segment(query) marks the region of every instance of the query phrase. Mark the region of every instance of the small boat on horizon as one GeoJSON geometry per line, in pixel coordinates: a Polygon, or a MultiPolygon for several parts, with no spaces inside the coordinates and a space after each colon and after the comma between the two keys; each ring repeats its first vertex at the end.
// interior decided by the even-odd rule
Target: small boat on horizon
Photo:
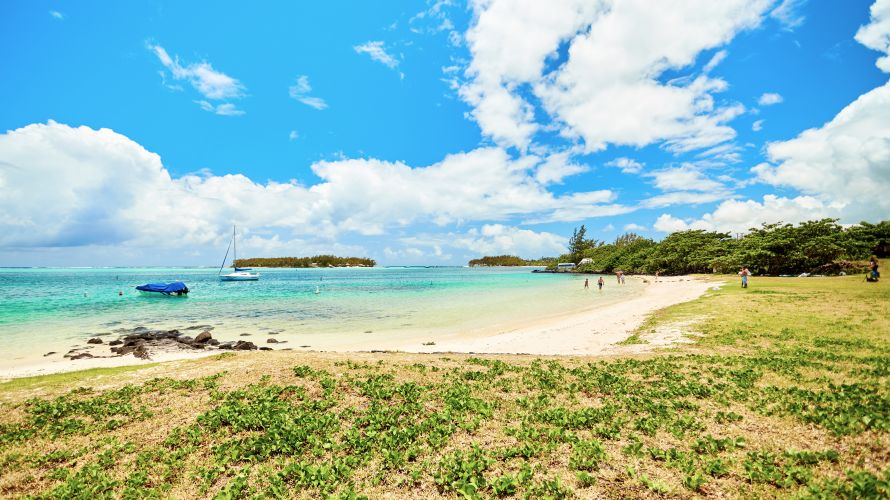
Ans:
{"type": "Polygon", "coordinates": [[[144,295],[151,295],[155,296],[159,295],[168,296],[186,296],[189,292],[188,288],[182,281],[176,281],[174,282],[150,283],[143,285],[135,286],[136,290],[140,291],[144,295]]]}
{"type": "Polygon", "coordinates": [[[236,228],[233,224],[233,237],[228,248],[218,274],[221,281],[257,281],[259,278],[259,273],[251,273],[251,268],[239,268],[235,265],[237,258],[236,228]],[[233,259],[232,264],[233,272],[224,275],[220,274],[226,262],[229,248],[233,249],[233,259]]]}

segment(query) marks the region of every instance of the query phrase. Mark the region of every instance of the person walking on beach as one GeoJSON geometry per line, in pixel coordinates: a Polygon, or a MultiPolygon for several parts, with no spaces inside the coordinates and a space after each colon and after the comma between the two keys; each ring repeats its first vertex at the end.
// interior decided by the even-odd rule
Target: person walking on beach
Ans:
{"type": "Polygon", "coordinates": [[[623,272],[622,272],[620,276],[620,284],[625,284],[625,276],[623,272]]]}
{"type": "Polygon", "coordinates": [[[598,286],[598,289],[601,290],[604,284],[604,280],[602,276],[601,275],[597,282],[598,286]]]}
{"type": "Polygon", "coordinates": [[[749,270],[745,267],[743,267],[739,273],[739,276],[741,276],[741,284],[742,288],[747,288],[748,286],[748,277],[750,274],[749,270]]]}
{"type": "Polygon", "coordinates": [[[589,281],[586,277],[585,279],[584,284],[584,289],[589,289],[589,281]]]}

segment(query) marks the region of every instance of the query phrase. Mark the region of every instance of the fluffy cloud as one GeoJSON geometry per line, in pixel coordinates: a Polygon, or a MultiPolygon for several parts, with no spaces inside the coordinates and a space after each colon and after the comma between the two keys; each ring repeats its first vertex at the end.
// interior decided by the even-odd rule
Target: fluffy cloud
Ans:
{"type": "Polygon", "coordinates": [[[623,157],[619,157],[604,164],[607,166],[620,168],[623,173],[632,174],[638,173],[644,168],[644,164],[629,158],[623,157]]]}
{"type": "Polygon", "coordinates": [[[562,152],[549,155],[541,165],[537,167],[535,174],[535,178],[540,184],[562,183],[564,178],[590,170],[587,166],[582,165],[572,162],[570,152],[562,152]]]}
{"type": "Polygon", "coordinates": [[[765,93],[760,96],[758,100],[758,104],[762,106],[768,106],[777,104],[783,102],[783,98],[780,94],[776,93],[765,93]]]}
{"type": "Polygon", "coordinates": [[[653,172],[649,176],[653,177],[655,186],[664,191],[677,191],[681,190],[694,191],[713,191],[720,190],[724,188],[723,184],[707,178],[696,168],[690,164],[684,164],[678,167],[667,168],[653,172]]]}
{"type": "Polygon", "coordinates": [[[882,52],[886,55],[877,59],[876,66],[885,72],[890,72],[890,0],[876,0],[870,9],[871,21],[868,25],[861,27],[855,35],[855,39],[866,47],[882,52]]]}
{"type": "Polygon", "coordinates": [[[182,65],[178,57],[172,58],[162,46],[150,43],[146,47],[155,54],[163,65],[169,70],[173,78],[177,80],[184,80],[191,84],[205,98],[215,100],[239,98],[244,95],[244,86],[236,79],[214,69],[210,63],[204,62],[182,65]]]}
{"type": "Polygon", "coordinates": [[[520,84],[540,81],[546,58],[552,56],[561,41],[570,37],[589,24],[601,7],[595,2],[576,0],[555,0],[551,2],[541,2],[533,0],[511,1],[476,0],[472,4],[475,19],[465,36],[473,59],[466,71],[470,81],[460,89],[460,96],[475,108],[470,114],[479,124],[485,134],[490,136],[499,144],[526,149],[538,127],[534,122],[534,113],[531,105],[514,92],[520,84]]]}
{"type": "MultiPolygon", "coordinates": [[[[448,156],[434,165],[419,167],[373,159],[349,159],[316,163],[311,168],[321,181],[309,187],[293,182],[259,184],[242,175],[215,176],[209,173],[172,178],[157,155],[124,136],[107,129],[75,128],[49,121],[0,134],[0,248],[98,245],[151,246],[160,241],[173,248],[216,244],[224,239],[234,221],[249,235],[268,239],[282,233],[284,243],[294,238],[334,239],[340,232],[371,236],[417,223],[451,224],[531,218],[543,221],[583,219],[601,210],[603,214],[615,212],[614,193],[607,190],[554,195],[534,176],[549,160],[533,157],[512,158],[499,148],[485,148],[448,156]]],[[[491,232],[479,235],[493,237],[491,232]]]]}
{"type": "Polygon", "coordinates": [[[328,107],[328,106],[324,99],[318,97],[310,96],[309,94],[312,89],[307,75],[299,75],[292,86],[289,87],[289,97],[318,110],[322,110],[328,107]]]}
{"type": "Polygon", "coordinates": [[[645,231],[648,229],[644,226],[643,226],[633,223],[629,223],[631,224],[626,224],[623,228],[624,231],[631,232],[638,232],[645,231]]]}
{"type": "Polygon", "coordinates": [[[486,224],[479,228],[472,228],[463,233],[452,233],[433,235],[423,235],[416,237],[402,239],[402,242],[414,247],[421,246],[438,248],[440,252],[442,247],[466,250],[476,255],[500,255],[505,254],[516,255],[526,258],[532,258],[549,255],[557,255],[566,251],[566,237],[547,232],[537,232],[532,230],[498,224],[486,224]]]}
{"type": "Polygon", "coordinates": [[[644,208],[657,208],[680,204],[695,205],[714,202],[725,199],[731,196],[731,191],[722,183],[709,178],[702,173],[694,164],[685,163],[677,167],[666,168],[646,174],[645,175],[654,179],[654,186],[666,193],[648,198],[640,202],[640,206],[644,208]]]}
{"type": "Polygon", "coordinates": [[[775,223],[779,222],[794,223],[827,217],[836,216],[838,212],[837,207],[828,206],[818,199],[807,196],[800,196],[793,198],[780,197],[773,195],[765,195],[762,202],[751,200],[728,200],[723,202],[711,213],[706,214],[700,218],[683,220],[668,214],[661,214],[653,225],[655,230],[667,233],[692,229],[713,230],[732,233],[742,233],[753,227],[758,227],[763,223],[775,223]]]}
{"type": "Polygon", "coordinates": [[[768,144],[767,151],[770,162],[752,168],[760,181],[777,186],[788,186],[843,209],[840,213],[846,222],[881,219],[890,212],[890,139],[890,82],[861,96],[842,110],[836,117],[822,127],[806,130],[794,139],[768,144]]]}
{"type": "Polygon", "coordinates": [[[763,126],[763,123],[766,121],[761,119],[762,120],[756,120],[756,121],[752,123],[752,131],[757,132],[762,130],[763,126]]]}
{"type": "Polygon", "coordinates": [[[55,10],[50,10],[49,13],[53,18],[60,20],[64,20],[65,16],[60,12],[55,10]]]}
{"type": "Polygon", "coordinates": [[[474,108],[471,114],[485,134],[499,144],[525,149],[540,126],[535,120],[535,109],[525,97],[531,91],[569,139],[582,139],[587,152],[599,151],[609,144],[643,146],[664,140],[667,148],[677,153],[710,146],[732,139],[736,132],[725,124],[745,110],[741,105],[719,106],[712,95],[727,88],[725,81],[704,76],[664,83],[659,78],[667,71],[691,67],[700,51],[726,44],[737,32],[756,26],[772,2],[768,0],[711,2],[703,0],[680,4],[639,1],[602,1],[562,0],[555,2],[480,0],[473,3],[474,21],[466,36],[472,59],[466,71],[468,81],[460,87],[460,96],[474,108]],[[567,61],[545,75],[548,60],[555,58],[561,43],[567,43],[567,61]]]}

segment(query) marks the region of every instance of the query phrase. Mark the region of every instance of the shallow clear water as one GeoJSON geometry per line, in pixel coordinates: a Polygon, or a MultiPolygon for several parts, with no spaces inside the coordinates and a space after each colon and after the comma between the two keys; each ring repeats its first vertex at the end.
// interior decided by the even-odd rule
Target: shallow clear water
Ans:
{"type": "Polygon", "coordinates": [[[445,268],[260,269],[261,279],[255,282],[219,282],[216,268],[0,269],[0,339],[6,353],[0,363],[24,360],[51,348],[62,348],[95,334],[139,326],[154,328],[179,328],[202,324],[213,325],[215,338],[235,338],[242,332],[281,330],[283,335],[308,339],[320,334],[349,336],[423,334],[450,331],[471,331],[522,322],[590,307],[594,302],[615,301],[638,292],[639,286],[631,282],[619,288],[611,276],[602,292],[596,291],[595,276],[590,276],[591,291],[583,291],[583,276],[533,274],[529,268],[445,268]],[[133,289],[140,283],[183,280],[191,291],[188,297],[147,297],[133,289]]]}

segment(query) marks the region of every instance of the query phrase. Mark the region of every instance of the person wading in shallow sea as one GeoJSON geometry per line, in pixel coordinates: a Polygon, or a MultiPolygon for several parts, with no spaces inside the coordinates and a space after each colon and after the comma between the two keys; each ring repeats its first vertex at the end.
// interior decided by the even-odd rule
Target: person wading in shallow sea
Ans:
{"type": "Polygon", "coordinates": [[[589,289],[589,281],[586,277],[585,279],[584,285],[584,289],[589,289]]]}
{"type": "Polygon", "coordinates": [[[602,275],[598,280],[597,285],[598,283],[598,289],[601,291],[604,284],[604,281],[602,275]]]}

